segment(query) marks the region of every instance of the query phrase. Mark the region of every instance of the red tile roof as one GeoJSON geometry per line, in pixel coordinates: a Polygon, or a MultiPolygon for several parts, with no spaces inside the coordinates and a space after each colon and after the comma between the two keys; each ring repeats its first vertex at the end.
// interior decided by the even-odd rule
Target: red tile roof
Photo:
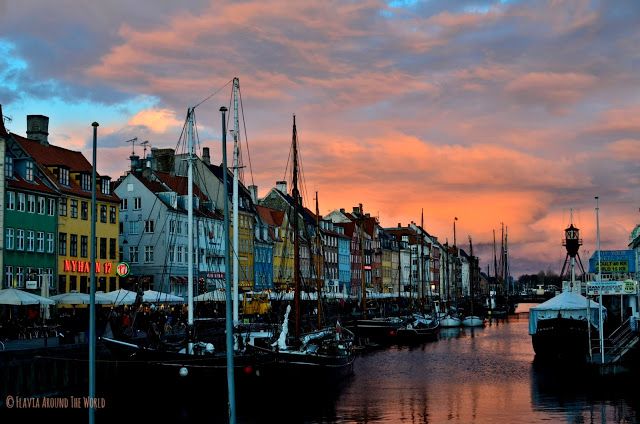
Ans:
{"type": "MultiPolygon", "coordinates": [[[[162,172],[156,171],[155,174],[158,178],[158,179],[169,187],[179,195],[183,196],[188,194],[188,178],[180,176],[172,175],[167,172],[162,172]]],[[[194,184],[193,189],[193,194],[198,197],[204,201],[208,201],[208,197],[201,192],[198,186],[194,184]]]]}
{"type": "MultiPolygon", "coordinates": [[[[91,192],[81,188],[72,176],[69,177],[69,187],[59,183],[57,177],[46,167],[57,167],[64,166],[70,170],[70,174],[77,173],[92,173],[92,167],[82,153],[52,145],[43,145],[36,141],[13,134],[11,135],[15,140],[37,163],[44,174],[54,181],[58,188],[62,192],[80,197],[91,198],[91,192]]],[[[118,198],[112,191],[110,195],[103,194],[99,189],[96,193],[96,199],[102,201],[119,202],[118,198]]],[[[99,179],[99,174],[95,176],[99,179]]]]}

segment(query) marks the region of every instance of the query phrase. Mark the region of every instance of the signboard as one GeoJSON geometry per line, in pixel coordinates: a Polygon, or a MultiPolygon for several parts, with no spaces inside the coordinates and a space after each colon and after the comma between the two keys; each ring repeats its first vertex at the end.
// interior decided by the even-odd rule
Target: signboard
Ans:
{"type": "MultiPolygon", "coordinates": [[[[613,250],[609,251],[600,251],[600,264],[602,273],[632,273],[636,272],[635,252],[632,250],[613,250]]],[[[598,273],[598,252],[596,251],[589,260],[589,273],[598,273]]]]}
{"type": "Polygon", "coordinates": [[[116,267],[116,274],[121,277],[125,277],[129,274],[130,270],[130,268],[129,264],[125,262],[120,262],[116,267]]]}
{"type": "Polygon", "coordinates": [[[587,283],[587,295],[614,295],[637,294],[637,281],[628,280],[626,281],[613,281],[591,282],[587,283]]]}
{"type": "Polygon", "coordinates": [[[38,288],[38,284],[37,281],[33,281],[29,280],[31,281],[26,281],[26,289],[36,289],[38,288]]]}

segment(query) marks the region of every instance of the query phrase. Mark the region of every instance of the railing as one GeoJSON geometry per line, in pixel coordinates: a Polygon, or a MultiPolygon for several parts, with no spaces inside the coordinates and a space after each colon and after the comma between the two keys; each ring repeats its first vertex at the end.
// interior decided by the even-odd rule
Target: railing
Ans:
{"type": "MultiPolygon", "coordinates": [[[[609,364],[617,362],[640,340],[638,333],[632,328],[631,318],[629,318],[619,326],[609,337],[604,340],[605,363],[609,363],[609,364]]],[[[593,340],[594,344],[592,350],[593,353],[600,353],[599,344],[599,340],[593,340]]]]}

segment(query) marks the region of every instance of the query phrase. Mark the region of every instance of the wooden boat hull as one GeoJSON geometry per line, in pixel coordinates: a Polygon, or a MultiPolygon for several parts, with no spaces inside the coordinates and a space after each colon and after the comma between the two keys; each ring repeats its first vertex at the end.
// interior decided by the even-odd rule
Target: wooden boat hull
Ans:
{"type": "Polygon", "coordinates": [[[551,318],[537,321],[537,329],[536,333],[532,335],[532,342],[536,357],[541,359],[583,361],[587,360],[589,351],[589,337],[586,320],[559,318],[551,318]]]}

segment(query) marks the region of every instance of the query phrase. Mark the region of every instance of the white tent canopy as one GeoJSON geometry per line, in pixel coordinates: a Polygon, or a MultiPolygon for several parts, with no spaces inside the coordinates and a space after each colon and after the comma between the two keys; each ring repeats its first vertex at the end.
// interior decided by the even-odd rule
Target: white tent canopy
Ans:
{"type": "Polygon", "coordinates": [[[52,305],[56,302],[48,298],[17,289],[13,288],[8,288],[0,290],[0,304],[9,305],[52,305]]]}
{"type": "Polygon", "coordinates": [[[101,292],[99,295],[100,297],[108,300],[108,303],[116,306],[125,305],[129,305],[134,304],[137,296],[136,292],[123,289],[119,289],[117,290],[102,294],[101,292]]]}
{"type": "MultiPolygon", "coordinates": [[[[90,294],[83,293],[72,291],[73,292],[64,293],[56,295],[50,297],[50,299],[55,301],[57,305],[58,304],[74,305],[85,304],[90,304],[90,294]]],[[[95,304],[108,304],[112,302],[109,298],[105,298],[103,294],[97,293],[95,295],[95,304]]]]}
{"type": "Polygon", "coordinates": [[[143,294],[143,302],[150,303],[182,303],[185,301],[182,297],[167,293],[151,290],[146,290],[143,294]]]}
{"type": "MultiPolygon", "coordinates": [[[[579,320],[587,320],[587,310],[589,309],[591,324],[597,328],[599,323],[599,312],[600,304],[581,295],[575,292],[566,291],[535,307],[530,308],[529,315],[529,334],[535,334],[537,330],[537,323],[539,320],[556,318],[560,315],[565,318],[571,318],[579,320]]],[[[603,314],[607,309],[603,307],[603,314]]]]}

